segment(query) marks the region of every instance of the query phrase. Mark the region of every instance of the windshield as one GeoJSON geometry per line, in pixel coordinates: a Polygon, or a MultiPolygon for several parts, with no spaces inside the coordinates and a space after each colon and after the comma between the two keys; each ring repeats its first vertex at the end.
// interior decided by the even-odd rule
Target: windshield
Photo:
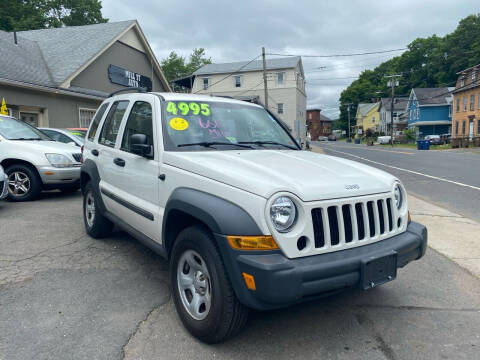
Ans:
{"type": "Polygon", "coordinates": [[[299,150],[293,139],[271,115],[263,109],[255,106],[231,103],[216,102],[168,101],[163,103],[163,122],[165,149],[173,151],[233,150],[252,149],[290,149],[299,150]]]}
{"type": "Polygon", "coordinates": [[[67,130],[70,135],[76,139],[81,143],[84,144],[86,135],[86,131],[72,130],[67,130]]]}
{"type": "Polygon", "coordinates": [[[0,119],[0,135],[9,140],[46,140],[50,141],[53,140],[39,130],[23,122],[10,117],[3,117],[3,115],[0,119]]]}

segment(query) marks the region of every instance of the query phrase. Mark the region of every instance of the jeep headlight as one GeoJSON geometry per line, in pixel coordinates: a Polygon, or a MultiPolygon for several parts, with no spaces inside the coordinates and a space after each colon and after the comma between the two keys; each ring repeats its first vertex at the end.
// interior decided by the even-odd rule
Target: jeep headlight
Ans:
{"type": "Polygon", "coordinates": [[[402,207],[403,203],[403,193],[399,183],[396,183],[394,187],[394,194],[395,204],[397,208],[398,209],[400,209],[402,207]]]}
{"type": "Polygon", "coordinates": [[[288,232],[294,224],[296,220],[297,215],[297,211],[295,205],[293,201],[290,197],[286,196],[280,196],[273,202],[270,208],[270,217],[273,225],[278,232],[288,232]]]}
{"type": "Polygon", "coordinates": [[[47,159],[53,167],[63,168],[64,167],[68,167],[72,166],[72,162],[65,155],[53,153],[46,153],[45,155],[47,159]]]}

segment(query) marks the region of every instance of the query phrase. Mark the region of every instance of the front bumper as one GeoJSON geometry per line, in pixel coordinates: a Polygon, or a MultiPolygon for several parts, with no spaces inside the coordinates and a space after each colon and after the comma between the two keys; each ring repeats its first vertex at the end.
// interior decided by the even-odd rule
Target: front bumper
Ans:
{"type": "Polygon", "coordinates": [[[38,173],[39,173],[41,178],[44,185],[49,185],[70,184],[74,183],[79,182],[80,178],[80,172],[81,168],[80,166],[64,168],[58,168],[51,166],[37,166],[38,173]]]}
{"type": "Polygon", "coordinates": [[[0,200],[1,200],[6,198],[8,194],[8,177],[2,173],[2,175],[0,175],[0,200]],[[3,178],[3,179],[1,178],[2,176],[3,178]]]}
{"type": "Polygon", "coordinates": [[[240,301],[247,306],[260,310],[272,309],[286,306],[347,288],[361,286],[361,274],[362,264],[370,258],[396,253],[397,257],[397,267],[403,267],[411,261],[419,259],[425,254],[427,243],[427,228],[420,224],[411,221],[406,231],[398,235],[372,244],[335,252],[300,258],[288,259],[280,251],[262,252],[236,251],[229,246],[225,236],[221,235],[215,235],[233,286],[240,301]],[[252,291],[247,289],[242,276],[242,271],[255,277],[256,290],[252,291]]]}

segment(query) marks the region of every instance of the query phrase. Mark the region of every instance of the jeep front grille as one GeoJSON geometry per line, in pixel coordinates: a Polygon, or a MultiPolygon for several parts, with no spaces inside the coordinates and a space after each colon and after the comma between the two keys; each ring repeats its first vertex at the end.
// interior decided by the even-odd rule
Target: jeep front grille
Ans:
{"type": "Polygon", "coordinates": [[[311,210],[314,238],[314,245],[317,249],[348,245],[355,243],[367,243],[375,239],[393,232],[396,228],[397,223],[392,212],[392,197],[333,205],[322,207],[316,207],[311,210]]]}

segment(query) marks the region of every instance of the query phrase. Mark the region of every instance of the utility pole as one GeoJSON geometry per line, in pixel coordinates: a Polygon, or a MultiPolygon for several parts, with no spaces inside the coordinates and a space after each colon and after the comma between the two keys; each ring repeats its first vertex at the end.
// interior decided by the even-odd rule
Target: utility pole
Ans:
{"type": "Polygon", "coordinates": [[[263,67],[263,71],[264,89],[264,94],[265,98],[264,103],[267,110],[269,108],[268,103],[268,94],[267,81],[266,64],[265,51],[265,47],[262,47],[262,51],[263,67]]]}
{"type": "Polygon", "coordinates": [[[389,78],[389,84],[386,85],[391,85],[391,107],[390,111],[391,119],[391,140],[390,138],[391,145],[393,148],[394,131],[393,127],[394,121],[393,117],[394,101],[394,92],[395,86],[398,86],[398,80],[396,80],[397,77],[401,77],[401,74],[392,74],[394,75],[385,76],[385,78],[389,78]]]}
{"type": "Polygon", "coordinates": [[[348,130],[347,132],[349,141],[351,138],[351,130],[350,113],[350,106],[354,104],[352,103],[348,103],[344,105],[347,105],[348,119],[348,130]]]}

